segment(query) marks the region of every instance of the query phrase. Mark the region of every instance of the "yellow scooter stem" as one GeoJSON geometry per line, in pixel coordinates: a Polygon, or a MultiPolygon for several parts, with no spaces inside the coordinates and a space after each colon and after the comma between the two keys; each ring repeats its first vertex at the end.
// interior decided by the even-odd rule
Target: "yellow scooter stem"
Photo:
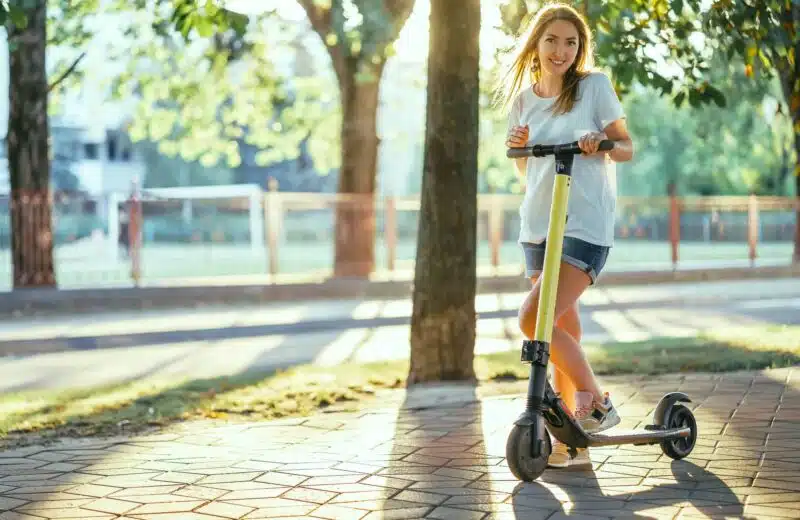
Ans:
{"type": "Polygon", "coordinates": [[[540,277],[540,291],[536,326],[533,340],[549,344],[551,340],[555,317],[555,307],[563,244],[563,238],[565,230],[571,179],[571,175],[561,174],[556,174],[554,184],[548,231],[547,235],[543,271],[540,277]]]}

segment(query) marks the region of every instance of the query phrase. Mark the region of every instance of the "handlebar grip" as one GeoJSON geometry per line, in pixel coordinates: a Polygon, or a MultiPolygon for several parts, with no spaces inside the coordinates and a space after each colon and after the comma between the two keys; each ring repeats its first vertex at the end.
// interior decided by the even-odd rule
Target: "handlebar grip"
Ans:
{"type": "Polygon", "coordinates": [[[610,140],[602,140],[599,145],[598,151],[609,151],[613,149],[614,147],[614,141],[610,140]]]}
{"type": "Polygon", "coordinates": [[[520,158],[531,157],[533,148],[534,147],[528,146],[527,147],[517,148],[509,148],[506,154],[508,158],[520,158]]]}

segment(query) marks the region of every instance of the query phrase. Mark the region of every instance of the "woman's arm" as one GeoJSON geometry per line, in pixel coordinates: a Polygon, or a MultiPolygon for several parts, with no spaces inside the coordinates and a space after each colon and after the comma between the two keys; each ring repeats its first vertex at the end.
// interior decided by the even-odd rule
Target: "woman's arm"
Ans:
{"type": "Polygon", "coordinates": [[[634,152],[633,148],[633,144],[627,129],[626,124],[624,119],[618,119],[607,126],[603,132],[590,132],[581,137],[578,141],[579,146],[583,152],[583,156],[595,157],[607,154],[610,158],[616,162],[625,162],[631,160],[634,152]],[[601,141],[610,140],[614,142],[614,147],[609,151],[601,151],[598,149],[601,141]]]}
{"type": "Polygon", "coordinates": [[[616,162],[625,162],[629,161],[633,158],[634,150],[633,143],[628,131],[625,119],[619,119],[607,125],[604,131],[606,138],[615,142],[614,148],[608,152],[609,157],[616,162]]]}
{"type": "Polygon", "coordinates": [[[521,177],[526,178],[527,174],[527,163],[528,159],[523,157],[524,158],[514,158],[514,162],[517,172],[521,177]]]}
{"type": "MultiPolygon", "coordinates": [[[[506,146],[510,148],[520,148],[526,146],[529,138],[529,127],[527,124],[523,126],[515,125],[510,130],[506,142],[506,146]]],[[[514,163],[517,170],[518,174],[525,178],[527,174],[527,162],[528,158],[523,157],[521,158],[514,158],[514,163]]]]}

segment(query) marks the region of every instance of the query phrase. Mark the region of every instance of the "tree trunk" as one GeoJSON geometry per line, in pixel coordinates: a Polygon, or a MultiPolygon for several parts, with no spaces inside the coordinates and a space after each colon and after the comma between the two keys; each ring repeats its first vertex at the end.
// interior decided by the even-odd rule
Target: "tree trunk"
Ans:
{"type": "MultiPolygon", "coordinates": [[[[795,234],[794,239],[793,262],[794,263],[800,264],[800,161],[794,170],[795,188],[795,234]]],[[[800,119],[796,118],[793,125],[795,129],[794,133],[795,141],[795,150],[798,158],[800,158],[800,133],[797,129],[800,124],[800,119]]]]}
{"type": "Polygon", "coordinates": [[[340,2],[319,2],[315,0],[297,0],[305,11],[312,27],[326,45],[340,88],[342,115],[341,144],[342,151],[339,178],[339,203],[336,208],[334,275],[341,277],[369,277],[374,267],[375,217],[374,201],[377,159],[379,141],[376,129],[380,82],[385,62],[384,47],[395,41],[413,9],[414,0],[372,0],[368,2],[356,2],[353,6],[364,21],[357,30],[361,36],[360,49],[356,50],[346,38],[337,38],[340,33],[350,30],[343,27],[345,6],[340,2]],[[337,43],[329,43],[332,36],[337,43]],[[359,79],[367,74],[370,78],[359,79]]]}
{"type": "Polygon", "coordinates": [[[30,7],[25,10],[29,22],[25,29],[8,28],[11,46],[9,64],[9,113],[7,143],[7,151],[11,193],[11,240],[14,288],[52,286],[56,285],[53,256],[53,240],[49,183],[50,175],[48,108],[48,82],[45,65],[46,31],[46,0],[37,0],[27,3],[30,7]]]}
{"type": "Polygon", "coordinates": [[[479,140],[479,53],[480,11],[479,0],[432,0],[430,15],[426,139],[411,323],[411,346],[409,384],[430,381],[475,379],[473,363],[476,331],[475,296],[476,284],[478,144],[479,140]]]}
{"type": "MultiPolygon", "coordinates": [[[[795,178],[795,226],[793,254],[792,259],[793,263],[800,263],[800,64],[797,59],[791,61],[787,59],[783,62],[778,64],[779,76],[784,97],[788,105],[792,123],[797,164],[793,170],[795,178]]],[[[790,27],[790,33],[793,34],[800,23],[800,6],[793,3],[789,9],[789,4],[784,12],[783,25],[790,27]]],[[[800,51],[800,39],[794,38],[794,55],[797,56],[800,51]]]]}
{"type": "MultiPolygon", "coordinates": [[[[377,159],[379,142],[376,123],[379,98],[379,81],[357,81],[355,68],[348,74],[340,77],[342,113],[341,143],[342,153],[338,187],[339,199],[336,210],[334,275],[338,277],[368,277],[374,268],[375,216],[374,198],[375,194],[377,159]]],[[[379,79],[384,65],[377,65],[375,72],[379,79]]]]}

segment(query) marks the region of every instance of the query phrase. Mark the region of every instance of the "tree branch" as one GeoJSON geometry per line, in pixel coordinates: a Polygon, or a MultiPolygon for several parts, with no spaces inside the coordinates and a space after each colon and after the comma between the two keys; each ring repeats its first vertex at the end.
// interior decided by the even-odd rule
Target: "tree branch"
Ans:
{"type": "Polygon", "coordinates": [[[324,37],[331,29],[331,10],[315,5],[314,0],[297,0],[299,4],[303,7],[311,24],[313,29],[324,39],[324,37]]]}
{"type": "Polygon", "coordinates": [[[328,52],[340,86],[344,85],[349,77],[346,52],[340,42],[333,46],[327,44],[326,37],[332,31],[331,9],[326,9],[319,6],[315,5],[314,0],[297,0],[305,11],[313,29],[320,37],[328,52]]]}
{"type": "Polygon", "coordinates": [[[71,74],[72,74],[79,64],[86,56],[86,52],[83,52],[61,76],[51,84],[48,88],[48,93],[52,92],[56,87],[60,84],[71,74]]]}
{"type": "Polygon", "coordinates": [[[416,0],[384,0],[387,11],[390,13],[391,18],[394,28],[392,35],[392,42],[396,39],[404,26],[412,11],[416,0]]]}

